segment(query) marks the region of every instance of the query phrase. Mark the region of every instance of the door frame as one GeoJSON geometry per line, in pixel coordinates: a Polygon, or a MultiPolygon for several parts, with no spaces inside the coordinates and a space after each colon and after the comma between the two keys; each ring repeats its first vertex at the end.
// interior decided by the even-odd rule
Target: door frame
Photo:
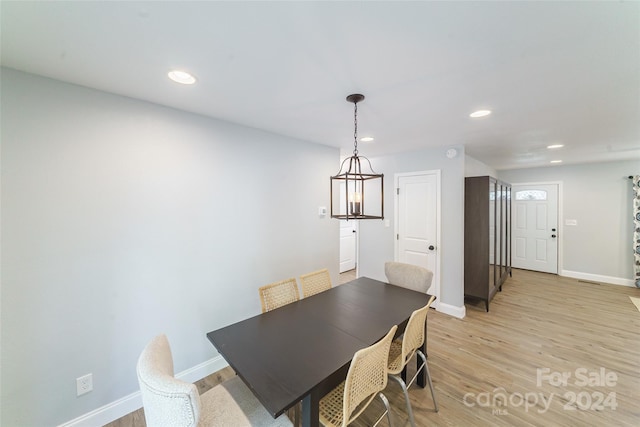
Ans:
{"type": "MultiPolygon", "coordinates": [[[[440,249],[441,238],[441,170],[432,170],[398,173],[394,174],[394,235],[397,235],[399,231],[399,210],[398,191],[400,178],[405,177],[427,175],[435,175],[436,179],[436,240],[435,244],[436,248],[436,258],[435,263],[437,271],[434,274],[434,292],[436,299],[432,305],[435,309],[439,308],[441,289],[441,247],[440,249]]],[[[394,238],[394,261],[398,261],[399,257],[399,240],[394,238]]]]}
{"type": "MultiPolygon", "coordinates": [[[[563,276],[563,251],[564,229],[563,198],[563,181],[535,181],[533,182],[523,182],[511,183],[512,189],[511,218],[515,218],[515,212],[514,214],[515,204],[514,205],[515,197],[515,191],[513,191],[513,187],[518,186],[552,185],[557,185],[558,187],[557,197],[558,197],[557,203],[558,211],[557,213],[558,217],[558,236],[557,243],[558,241],[557,254],[557,275],[563,276]]],[[[513,245],[513,233],[511,239],[511,245],[513,245]]]]}

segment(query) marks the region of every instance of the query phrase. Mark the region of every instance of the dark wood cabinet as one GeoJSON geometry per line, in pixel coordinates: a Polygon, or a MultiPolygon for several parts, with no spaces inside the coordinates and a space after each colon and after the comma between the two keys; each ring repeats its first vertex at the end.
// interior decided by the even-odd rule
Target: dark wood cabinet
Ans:
{"type": "Polygon", "coordinates": [[[486,310],[489,311],[489,303],[497,291],[502,290],[502,284],[511,273],[511,185],[489,176],[465,177],[465,187],[464,290],[465,298],[469,297],[483,300],[486,304],[486,310]]]}

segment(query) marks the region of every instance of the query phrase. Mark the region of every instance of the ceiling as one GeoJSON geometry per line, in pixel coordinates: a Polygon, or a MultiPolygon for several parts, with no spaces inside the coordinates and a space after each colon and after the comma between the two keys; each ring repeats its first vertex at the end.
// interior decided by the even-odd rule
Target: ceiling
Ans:
{"type": "Polygon", "coordinates": [[[347,95],[360,92],[367,97],[358,107],[359,136],[373,136],[375,141],[358,145],[361,154],[372,157],[430,147],[465,145],[468,154],[499,170],[543,166],[556,158],[566,164],[640,158],[640,2],[301,2],[153,2],[0,2],[1,33],[1,62],[3,66],[314,142],[338,147],[349,154],[353,145],[353,105],[344,101],[347,95]],[[166,78],[171,69],[187,70],[199,80],[192,86],[179,85],[166,78]],[[494,111],[486,118],[472,119],[468,115],[479,108],[494,111]],[[547,150],[549,144],[565,144],[561,149],[547,150]]]}

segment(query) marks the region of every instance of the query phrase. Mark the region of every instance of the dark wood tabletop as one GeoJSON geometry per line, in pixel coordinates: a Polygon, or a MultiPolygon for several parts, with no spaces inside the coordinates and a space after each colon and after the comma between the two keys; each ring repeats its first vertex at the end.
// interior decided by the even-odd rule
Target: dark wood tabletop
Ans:
{"type": "Polygon", "coordinates": [[[402,333],[412,312],[425,306],[431,296],[363,277],[302,300],[208,333],[207,337],[234,370],[243,380],[269,412],[275,417],[302,400],[303,404],[303,426],[315,426],[319,424],[318,401],[330,390],[344,380],[350,362],[355,352],[374,343],[383,337],[393,325],[398,325],[398,334],[402,333]]]}

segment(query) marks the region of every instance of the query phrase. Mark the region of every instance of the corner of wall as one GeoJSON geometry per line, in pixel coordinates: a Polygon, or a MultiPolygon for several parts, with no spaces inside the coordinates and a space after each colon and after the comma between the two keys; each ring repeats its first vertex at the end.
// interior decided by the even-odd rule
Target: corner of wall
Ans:
{"type": "Polygon", "coordinates": [[[464,305],[460,306],[455,306],[441,302],[435,305],[437,311],[457,318],[461,319],[465,318],[466,314],[466,308],[464,305]]]}

